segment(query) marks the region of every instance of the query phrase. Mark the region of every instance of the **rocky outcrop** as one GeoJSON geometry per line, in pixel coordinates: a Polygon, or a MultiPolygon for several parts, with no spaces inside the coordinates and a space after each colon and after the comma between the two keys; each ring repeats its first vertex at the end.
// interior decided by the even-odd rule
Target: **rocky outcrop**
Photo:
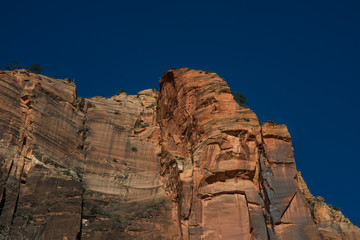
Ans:
{"type": "Polygon", "coordinates": [[[282,239],[319,239],[319,234],[313,221],[306,202],[301,195],[294,177],[297,173],[289,133],[284,125],[269,124],[259,125],[256,115],[249,108],[242,108],[234,101],[230,90],[224,80],[214,73],[207,74],[188,69],[167,72],[160,82],[160,91],[158,105],[163,152],[167,152],[166,156],[161,159],[163,174],[168,181],[169,186],[179,185],[175,190],[169,190],[175,201],[179,198],[178,207],[183,239],[257,239],[277,238],[282,239]]]}
{"type": "Polygon", "coordinates": [[[97,97],[86,99],[76,97],[76,85],[68,80],[53,79],[24,70],[0,71],[0,182],[0,209],[1,237],[11,237],[15,239],[359,239],[360,231],[335,208],[325,203],[321,197],[313,197],[296,168],[290,136],[285,125],[267,123],[260,125],[256,116],[249,108],[241,107],[236,103],[226,82],[216,74],[183,68],[168,70],[160,80],[159,93],[152,89],[141,91],[135,96],[124,93],[109,98],[97,97]]]}
{"type": "Polygon", "coordinates": [[[327,204],[321,196],[315,197],[310,193],[304,180],[299,171],[296,178],[297,179],[301,193],[303,194],[309,205],[310,210],[313,219],[316,224],[319,231],[321,235],[322,239],[349,239],[353,240],[360,239],[360,229],[356,226],[352,224],[350,220],[343,215],[338,207],[327,204]]]}

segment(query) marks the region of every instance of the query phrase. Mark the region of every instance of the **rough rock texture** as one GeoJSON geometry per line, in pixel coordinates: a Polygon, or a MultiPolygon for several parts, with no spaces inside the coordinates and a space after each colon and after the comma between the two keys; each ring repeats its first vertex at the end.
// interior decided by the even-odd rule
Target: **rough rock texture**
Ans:
{"type": "Polygon", "coordinates": [[[208,239],[360,239],[360,230],[355,226],[337,209],[325,203],[322,198],[311,195],[295,164],[290,136],[285,125],[267,123],[260,125],[256,116],[250,109],[240,106],[236,103],[226,82],[216,74],[183,68],[170,70],[161,78],[159,93],[152,89],[141,91],[135,97],[124,93],[110,98],[96,97],[85,99],[76,97],[76,85],[68,80],[53,79],[24,70],[0,71],[0,239],[13,239],[208,239]]]}
{"type": "Polygon", "coordinates": [[[124,93],[108,99],[97,97],[87,100],[92,107],[87,109],[83,127],[85,162],[83,173],[83,183],[86,190],[83,196],[84,204],[82,226],[82,239],[171,239],[178,235],[175,227],[173,218],[170,214],[171,202],[167,197],[160,176],[159,158],[161,149],[159,143],[159,128],[156,123],[156,91],[149,89],[141,92],[136,96],[129,96],[124,93]]]}
{"type": "Polygon", "coordinates": [[[25,236],[34,239],[61,239],[65,237],[75,239],[80,230],[82,203],[81,193],[82,189],[75,172],[83,163],[83,158],[77,147],[81,141],[81,137],[76,133],[84,115],[76,110],[76,89],[74,84],[66,81],[51,79],[47,77],[33,74],[21,69],[21,71],[0,72],[1,83],[0,94],[0,143],[1,176],[0,193],[1,197],[0,210],[0,219],[3,230],[11,226],[11,231],[13,235],[25,236]],[[73,179],[68,175],[74,174],[73,179]]]}
{"type": "Polygon", "coordinates": [[[351,239],[353,240],[360,239],[360,232],[358,227],[351,224],[350,220],[345,217],[341,212],[339,208],[326,203],[323,198],[319,196],[315,198],[309,191],[306,184],[299,171],[296,179],[297,179],[299,186],[300,190],[305,197],[309,205],[313,220],[317,225],[319,231],[323,239],[351,239]]]}

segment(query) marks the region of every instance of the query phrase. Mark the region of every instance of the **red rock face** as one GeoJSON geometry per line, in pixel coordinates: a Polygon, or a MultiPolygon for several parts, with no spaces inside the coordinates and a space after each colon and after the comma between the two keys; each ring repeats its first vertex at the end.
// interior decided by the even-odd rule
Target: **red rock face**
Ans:
{"type": "Polygon", "coordinates": [[[0,219],[3,233],[11,226],[10,232],[13,237],[31,237],[35,239],[50,239],[68,237],[75,239],[80,230],[81,216],[81,185],[74,171],[81,166],[83,160],[76,147],[80,142],[80,138],[76,133],[82,118],[82,114],[76,111],[76,92],[75,85],[61,80],[57,81],[43,76],[37,75],[21,70],[22,71],[0,72],[1,84],[1,111],[0,131],[1,135],[0,153],[1,165],[1,200],[0,219]],[[71,174],[75,175],[72,180],[71,174]]]}
{"type": "Polygon", "coordinates": [[[84,141],[85,161],[82,180],[86,190],[83,196],[84,205],[83,212],[82,239],[159,239],[163,238],[170,239],[178,235],[176,226],[170,214],[171,202],[167,197],[160,176],[159,158],[161,151],[159,143],[159,129],[156,123],[156,112],[155,112],[157,92],[149,89],[141,92],[136,96],[129,96],[124,93],[108,99],[100,98],[94,98],[87,100],[92,107],[87,109],[83,125],[86,130],[86,137],[84,141]]]}
{"type": "Polygon", "coordinates": [[[235,102],[228,86],[219,76],[213,73],[208,74],[187,69],[168,72],[161,80],[158,107],[163,150],[170,153],[162,160],[163,168],[173,167],[177,171],[164,171],[165,178],[174,179],[178,176],[179,192],[170,192],[179,199],[180,219],[183,239],[254,239],[266,239],[273,236],[282,239],[319,239],[319,234],[309,212],[307,204],[299,192],[294,178],[297,172],[293,155],[291,139],[285,126],[269,124],[259,125],[256,115],[247,108],[242,108],[235,102]],[[169,162],[174,164],[168,166],[169,162]]]}
{"type": "Polygon", "coordinates": [[[169,71],[161,78],[159,92],[149,89],[132,96],[125,93],[109,98],[96,97],[89,99],[77,98],[75,85],[68,80],[54,79],[20,70],[14,71],[0,71],[0,188],[0,236],[24,239],[360,239],[360,231],[336,209],[325,203],[323,199],[312,196],[296,168],[290,136],[285,126],[271,123],[259,124],[257,117],[250,109],[241,107],[236,103],[226,82],[216,74],[183,68],[169,71]]]}

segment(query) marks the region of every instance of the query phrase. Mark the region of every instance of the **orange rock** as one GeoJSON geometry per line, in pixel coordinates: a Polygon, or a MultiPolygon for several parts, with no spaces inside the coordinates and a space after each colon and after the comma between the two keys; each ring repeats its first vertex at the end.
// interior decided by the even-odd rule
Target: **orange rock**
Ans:
{"type": "Polygon", "coordinates": [[[0,222],[4,230],[0,237],[24,237],[36,239],[254,239],[360,239],[360,231],[337,209],[325,203],[321,197],[316,198],[311,194],[296,167],[290,135],[285,125],[267,123],[260,125],[256,115],[249,108],[241,107],[236,103],[226,82],[215,73],[182,68],[168,70],[160,80],[159,93],[152,89],[141,91],[135,96],[124,93],[109,98],[97,97],[87,99],[77,98],[75,84],[67,79],[59,80],[22,70],[0,71],[0,168],[0,222]]]}
{"type": "Polygon", "coordinates": [[[300,190],[307,201],[309,205],[312,217],[317,226],[322,238],[325,239],[344,239],[351,240],[360,239],[360,229],[356,226],[352,224],[350,220],[345,217],[338,208],[330,205],[325,202],[323,198],[319,196],[315,197],[310,193],[304,180],[299,171],[296,178],[299,185],[300,190]]]}

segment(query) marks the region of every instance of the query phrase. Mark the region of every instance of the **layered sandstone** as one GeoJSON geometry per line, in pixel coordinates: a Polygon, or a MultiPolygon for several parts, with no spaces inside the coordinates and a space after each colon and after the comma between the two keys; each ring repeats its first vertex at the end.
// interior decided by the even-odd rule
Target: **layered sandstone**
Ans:
{"type": "Polygon", "coordinates": [[[249,108],[241,107],[236,103],[226,82],[216,74],[184,68],[169,70],[160,80],[159,93],[152,89],[142,91],[134,96],[123,93],[109,98],[97,97],[86,99],[77,97],[75,84],[68,80],[54,79],[22,70],[0,72],[0,182],[0,217],[2,237],[26,239],[360,239],[360,231],[336,209],[325,203],[321,197],[316,198],[311,194],[296,168],[290,136],[285,125],[267,123],[260,125],[256,115],[249,108]]]}

